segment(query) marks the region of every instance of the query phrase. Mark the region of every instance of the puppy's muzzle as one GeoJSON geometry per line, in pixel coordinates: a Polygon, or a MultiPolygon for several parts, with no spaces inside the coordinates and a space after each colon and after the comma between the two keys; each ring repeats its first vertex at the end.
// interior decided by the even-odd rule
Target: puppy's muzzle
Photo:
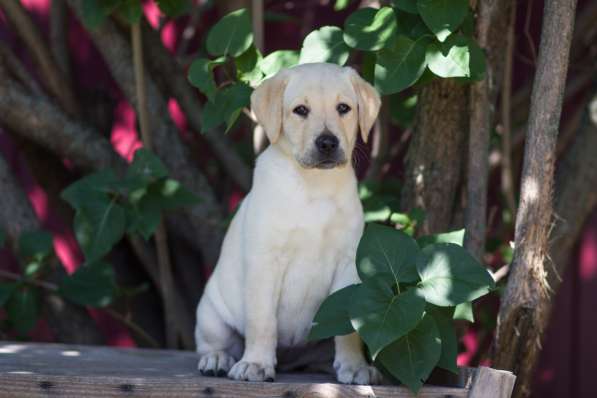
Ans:
{"type": "Polygon", "coordinates": [[[343,151],[341,149],[339,139],[333,134],[327,131],[323,131],[316,139],[314,143],[316,150],[316,160],[314,165],[316,168],[327,169],[332,168],[345,162],[343,151]]]}

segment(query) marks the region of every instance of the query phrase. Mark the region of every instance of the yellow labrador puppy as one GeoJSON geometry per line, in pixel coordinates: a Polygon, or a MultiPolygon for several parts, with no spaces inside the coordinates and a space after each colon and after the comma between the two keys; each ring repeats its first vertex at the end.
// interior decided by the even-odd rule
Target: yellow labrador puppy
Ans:
{"type": "MultiPolygon", "coordinates": [[[[305,344],[315,314],[323,300],[334,291],[359,281],[355,265],[356,249],[363,230],[363,213],[357,192],[357,181],[350,161],[359,128],[365,142],[379,111],[380,99],[376,91],[351,68],[315,62],[287,69],[264,81],[251,95],[252,110],[272,143],[257,159],[252,189],[242,203],[226,234],[219,260],[197,309],[196,344],[200,357],[198,368],[204,375],[227,375],[232,379],[254,381],[274,381],[277,362],[276,350],[283,347],[299,347],[305,344]]],[[[359,337],[355,333],[335,338],[334,370],[341,383],[374,384],[380,382],[380,373],[366,362],[359,337]]]]}

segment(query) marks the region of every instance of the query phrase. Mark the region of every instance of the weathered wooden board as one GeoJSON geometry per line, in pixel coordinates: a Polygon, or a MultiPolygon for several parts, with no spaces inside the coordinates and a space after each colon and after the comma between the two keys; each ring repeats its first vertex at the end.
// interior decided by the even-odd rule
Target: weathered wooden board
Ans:
{"type": "MultiPolygon", "coordinates": [[[[16,397],[20,398],[56,396],[65,397],[202,397],[268,397],[297,398],[386,397],[391,398],[414,397],[406,388],[394,386],[365,386],[343,385],[336,383],[331,375],[320,374],[280,374],[275,383],[258,383],[236,382],[223,378],[201,377],[196,370],[196,356],[193,352],[138,349],[120,349],[104,347],[72,346],[53,344],[24,344],[0,341],[0,397],[16,397]]],[[[427,398],[468,397],[474,382],[463,380],[464,385],[468,384],[472,386],[463,388],[426,386],[419,392],[418,397],[427,398]]],[[[502,398],[502,395],[491,395],[491,398],[502,398]]],[[[491,375],[493,370],[487,368],[487,375],[491,375]]],[[[475,395],[476,398],[486,395],[475,395]]]]}

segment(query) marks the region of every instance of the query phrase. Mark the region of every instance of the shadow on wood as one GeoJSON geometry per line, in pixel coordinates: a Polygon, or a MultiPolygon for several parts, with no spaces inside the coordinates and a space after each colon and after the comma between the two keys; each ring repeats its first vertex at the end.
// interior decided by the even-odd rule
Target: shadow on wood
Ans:
{"type": "MultiPolygon", "coordinates": [[[[253,382],[235,382],[225,378],[201,377],[196,370],[197,357],[193,352],[181,351],[137,349],[121,349],[105,347],[60,345],[56,344],[24,344],[9,342],[0,342],[0,397],[34,397],[47,396],[90,397],[145,396],[160,397],[270,397],[293,398],[387,397],[391,398],[414,397],[409,390],[400,386],[362,386],[338,384],[331,375],[319,374],[279,374],[275,383],[253,382]]],[[[488,368],[470,369],[463,368],[461,372],[460,387],[423,386],[417,397],[426,398],[464,397],[475,398],[509,398],[516,378],[512,373],[488,368]]]]}

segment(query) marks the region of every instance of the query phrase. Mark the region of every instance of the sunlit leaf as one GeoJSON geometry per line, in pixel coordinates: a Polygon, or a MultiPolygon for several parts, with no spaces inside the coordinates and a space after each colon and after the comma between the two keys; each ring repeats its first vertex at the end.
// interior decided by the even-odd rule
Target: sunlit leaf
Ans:
{"type": "Polygon", "coordinates": [[[253,36],[250,17],[247,9],[243,8],[232,12],[220,19],[211,29],[208,34],[206,43],[209,54],[216,56],[223,56],[227,55],[235,57],[240,55],[248,49],[253,42],[253,36]]]}
{"type": "Polygon", "coordinates": [[[427,302],[440,306],[455,306],[464,302],[472,301],[488,293],[495,285],[493,278],[488,271],[463,248],[457,245],[449,243],[439,243],[425,247],[417,259],[417,268],[421,281],[418,285],[419,292],[424,295],[427,302]]]}
{"type": "Polygon", "coordinates": [[[347,19],[344,26],[344,41],[351,47],[367,51],[375,51],[384,48],[393,43],[396,37],[397,26],[395,15],[391,7],[384,7],[380,9],[370,8],[361,8],[350,15],[347,19]]]}
{"type": "Polygon", "coordinates": [[[365,281],[372,278],[380,278],[390,283],[414,282],[418,280],[418,276],[415,262],[420,250],[414,239],[403,232],[380,224],[371,223],[367,225],[357,250],[357,268],[361,280],[365,281]]]}
{"type": "Polygon", "coordinates": [[[350,49],[343,39],[343,33],[340,28],[332,26],[326,26],[316,30],[312,31],[304,40],[300,54],[299,61],[300,64],[309,63],[324,62],[335,63],[339,65],[344,65],[348,59],[350,49]]]}
{"type": "Polygon", "coordinates": [[[407,88],[416,82],[423,73],[426,67],[425,52],[429,38],[424,37],[416,41],[414,41],[404,36],[398,36],[393,46],[385,49],[379,52],[375,72],[375,85],[382,94],[390,94],[399,92],[407,88]]]}

